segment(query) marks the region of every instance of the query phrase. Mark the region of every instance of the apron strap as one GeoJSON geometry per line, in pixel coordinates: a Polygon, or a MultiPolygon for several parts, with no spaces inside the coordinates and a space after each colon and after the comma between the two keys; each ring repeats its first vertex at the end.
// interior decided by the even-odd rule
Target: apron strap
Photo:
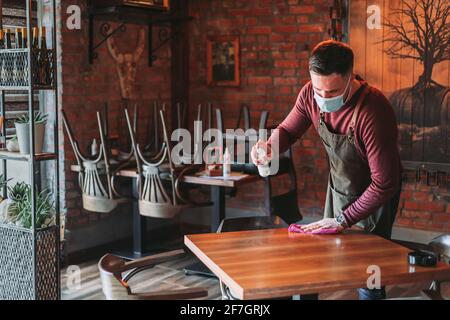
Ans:
{"type": "Polygon", "coordinates": [[[364,87],[359,97],[353,113],[349,127],[349,139],[352,140],[354,135],[356,125],[356,121],[361,109],[365,98],[369,92],[369,89],[367,85],[364,85],[364,87]]]}

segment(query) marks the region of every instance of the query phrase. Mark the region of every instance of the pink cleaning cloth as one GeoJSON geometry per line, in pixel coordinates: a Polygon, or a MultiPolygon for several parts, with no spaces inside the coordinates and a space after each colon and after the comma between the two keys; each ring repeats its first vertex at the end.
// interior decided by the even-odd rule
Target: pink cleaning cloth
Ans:
{"type": "Polygon", "coordinates": [[[304,225],[292,224],[291,224],[288,229],[289,232],[301,233],[310,234],[335,234],[339,233],[339,232],[338,228],[317,229],[316,230],[306,231],[300,228],[304,225]]]}

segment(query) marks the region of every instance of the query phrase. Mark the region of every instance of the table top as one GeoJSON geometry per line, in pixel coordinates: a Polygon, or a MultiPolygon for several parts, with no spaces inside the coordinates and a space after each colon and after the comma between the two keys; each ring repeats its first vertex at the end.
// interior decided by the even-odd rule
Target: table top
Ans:
{"type": "Polygon", "coordinates": [[[237,299],[256,299],[284,297],[300,294],[310,294],[366,287],[367,279],[374,271],[368,272],[368,266],[379,266],[381,274],[381,285],[385,285],[432,280],[450,280],[450,266],[440,262],[434,267],[410,266],[407,261],[407,255],[411,250],[393,242],[363,231],[350,229],[336,235],[318,235],[290,233],[285,228],[280,229],[187,235],[184,240],[186,246],[217,276],[229,287],[237,299]]]}
{"type": "Polygon", "coordinates": [[[191,175],[185,175],[183,178],[183,182],[188,183],[194,184],[214,186],[229,187],[237,187],[237,186],[257,181],[261,179],[260,176],[253,174],[246,174],[238,172],[231,172],[230,178],[218,177],[207,177],[205,171],[201,171],[191,175]]]}
{"type": "MultiPolygon", "coordinates": [[[[215,177],[205,177],[205,172],[201,171],[194,174],[184,176],[182,181],[186,183],[195,184],[214,186],[231,187],[236,187],[240,185],[249,183],[260,180],[260,176],[252,174],[244,174],[236,172],[231,172],[231,178],[215,177]],[[236,178],[240,175],[243,177],[239,179],[236,178]]],[[[116,173],[116,177],[117,176],[132,178],[136,178],[138,175],[136,168],[124,168],[116,173]]],[[[71,165],[71,171],[76,172],[80,172],[80,167],[77,165],[71,165]]]]}

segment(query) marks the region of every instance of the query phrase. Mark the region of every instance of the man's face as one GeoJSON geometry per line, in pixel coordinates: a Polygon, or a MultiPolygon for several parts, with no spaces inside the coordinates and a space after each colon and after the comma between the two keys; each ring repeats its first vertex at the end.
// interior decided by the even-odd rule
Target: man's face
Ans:
{"type": "Polygon", "coordinates": [[[324,98],[331,98],[343,94],[345,90],[350,77],[351,73],[346,75],[342,75],[335,73],[328,75],[320,75],[314,72],[310,72],[311,79],[314,91],[320,96],[324,98]]]}

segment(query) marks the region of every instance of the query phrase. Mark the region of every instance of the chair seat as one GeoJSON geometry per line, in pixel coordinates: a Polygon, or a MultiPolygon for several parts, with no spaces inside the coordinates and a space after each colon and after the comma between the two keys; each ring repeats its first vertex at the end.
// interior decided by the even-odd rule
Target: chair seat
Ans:
{"type": "Polygon", "coordinates": [[[174,205],[170,203],[157,203],[139,200],[139,211],[140,215],[148,217],[156,218],[169,219],[174,217],[178,215],[178,214],[189,206],[184,204],[178,205],[174,205]]]}

